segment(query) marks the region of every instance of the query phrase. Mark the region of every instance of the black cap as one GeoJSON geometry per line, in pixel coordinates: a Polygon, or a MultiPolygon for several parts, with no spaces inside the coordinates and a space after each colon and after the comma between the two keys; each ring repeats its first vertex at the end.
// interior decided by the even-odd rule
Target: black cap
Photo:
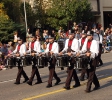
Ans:
{"type": "Polygon", "coordinates": [[[72,30],[69,30],[69,35],[74,35],[74,32],[76,31],[72,30]]]}
{"type": "Polygon", "coordinates": [[[23,39],[19,37],[18,36],[17,40],[20,41],[23,39]]]}
{"type": "Polygon", "coordinates": [[[55,38],[49,35],[48,38],[49,39],[53,39],[55,38]]]}
{"type": "Polygon", "coordinates": [[[81,34],[83,35],[87,35],[87,31],[83,30],[81,34]]]}
{"type": "Polygon", "coordinates": [[[93,33],[93,31],[88,31],[87,34],[87,36],[93,36],[94,31],[93,33]]]}

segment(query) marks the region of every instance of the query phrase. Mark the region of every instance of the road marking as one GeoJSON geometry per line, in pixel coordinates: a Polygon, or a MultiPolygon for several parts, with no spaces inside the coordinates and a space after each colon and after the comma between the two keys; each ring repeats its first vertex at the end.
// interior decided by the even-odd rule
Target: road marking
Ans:
{"type": "MultiPolygon", "coordinates": [[[[17,79],[12,79],[10,80],[0,81],[0,84],[5,83],[12,82],[10,81],[15,81],[17,79]]],[[[45,74],[40,74],[40,76],[43,76],[45,74]]],[[[25,78],[20,78],[23,79],[25,78]]],[[[29,77],[30,77],[30,76],[29,75],[29,77]]]]}
{"type": "Polygon", "coordinates": [[[17,79],[11,79],[13,80],[1,81],[0,84],[2,83],[5,83],[10,82],[15,80],[17,79]]]}
{"type": "MultiPolygon", "coordinates": [[[[61,89],[59,90],[58,90],[51,92],[46,93],[35,96],[33,96],[28,98],[22,99],[25,100],[31,100],[35,99],[49,95],[61,92],[67,90],[65,89],[61,89]]],[[[112,77],[112,76],[104,78],[103,78],[98,81],[108,80],[106,79],[111,79],[112,77]]],[[[80,85],[83,86],[87,83],[86,82],[82,84],[80,85]]],[[[71,87],[71,89],[72,89],[72,88],[71,87]]]]}

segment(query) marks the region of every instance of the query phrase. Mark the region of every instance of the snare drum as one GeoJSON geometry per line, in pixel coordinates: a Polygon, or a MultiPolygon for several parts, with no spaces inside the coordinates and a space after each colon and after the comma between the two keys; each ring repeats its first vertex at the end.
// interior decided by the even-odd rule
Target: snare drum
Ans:
{"type": "Polygon", "coordinates": [[[31,56],[32,55],[26,55],[25,58],[25,62],[27,66],[30,66],[31,64],[31,59],[32,61],[31,56]]]}
{"type": "Polygon", "coordinates": [[[76,57],[75,60],[76,61],[75,66],[76,69],[87,69],[88,67],[88,61],[89,63],[88,57],[84,56],[82,57],[76,57]]]}
{"type": "Polygon", "coordinates": [[[62,68],[63,67],[67,67],[68,63],[68,57],[65,55],[61,55],[63,56],[58,56],[57,59],[57,67],[62,68]]]}
{"type": "Polygon", "coordinates": [[[24,64],[21,64],[21,57],[16,57],[16,67],[22,66],[24,64]]]}
{"type": "Polygon", "coordinates": [[[15,66],[14,59],[13,57],[8,57],[10,58],[7,58],[6,62],[6,66],[9,67],[14,67],[15,66]]]}
{"type": "Polygon", "coordinates": [[[23,57],[21,57],[21,62],[20,60],[21,66],[25,66],[23,67],[27,66],[27,62],[28,63],[25,56],[23,57]]]}
{"type": "Polygon", "coordinates": [[[47,59],[45,56],[38,56],[37,59],[37,66],[40,68],[44,68],[44,66],[48,66],[47,59]]]}

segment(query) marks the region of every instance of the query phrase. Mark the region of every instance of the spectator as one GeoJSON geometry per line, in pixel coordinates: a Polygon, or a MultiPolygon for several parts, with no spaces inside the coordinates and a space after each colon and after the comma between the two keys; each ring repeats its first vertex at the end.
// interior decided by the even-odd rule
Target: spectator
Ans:
{"type": "Polygon", "coordinates": [[[5,58],[8,54],[8,49],[6,44],[4,43],[3,42],[1,49],[0,48],[1,54],[1,56],[3,64],[5,65],[5,58]]]}
{"type": "Polygon", "coordinates": [[[17,44],[18,32],[16,30],[14,33],[14,42],[17,46],[17,44]]]}
{"type": "Polygon", "coordinates": [[[48,38],[48,30],[43,30],[43,39],[46,40],[44,39],[48,38]]]}
{"type": "Polygon", "coordinates": [[[55,41],[56,39],[56,34],[54,30],[52,30],[51,35],[52,38],[53,36],[55,41]]]}

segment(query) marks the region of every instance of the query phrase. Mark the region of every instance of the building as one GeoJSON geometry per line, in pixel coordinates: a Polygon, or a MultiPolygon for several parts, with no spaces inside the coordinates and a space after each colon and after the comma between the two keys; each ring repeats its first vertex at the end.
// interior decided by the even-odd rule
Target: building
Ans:
{"type": "MultiPolygon", "coordinates": [[[[91,3],[92,9],[93,14],[94,12],[94,21],[100,23],[104,28],[105,26],[105,28],[109,26],[110,22],[112,25],[112,0],[87,0],[91,3]]],[[[44,10],[48,9],[49,7],[52,3],[47,0],[40,0],[40,1],[42,4],[42,8],[44,8],[44,10]]],[[[28,3],[29,1],[29,3],[31,6],[33,8],[35,4],[34,1],[36,0],[26,0],[28,3]]]]}
{"type": "Polygon", "coordinates": [[[101,25],[105,27],[106,29],[108,27],[111,22],[112,25],[112,0],[87,0],[90,2],[93,9],[92,10],[94,14],[95,21],[101,23],[101,25]]]}

